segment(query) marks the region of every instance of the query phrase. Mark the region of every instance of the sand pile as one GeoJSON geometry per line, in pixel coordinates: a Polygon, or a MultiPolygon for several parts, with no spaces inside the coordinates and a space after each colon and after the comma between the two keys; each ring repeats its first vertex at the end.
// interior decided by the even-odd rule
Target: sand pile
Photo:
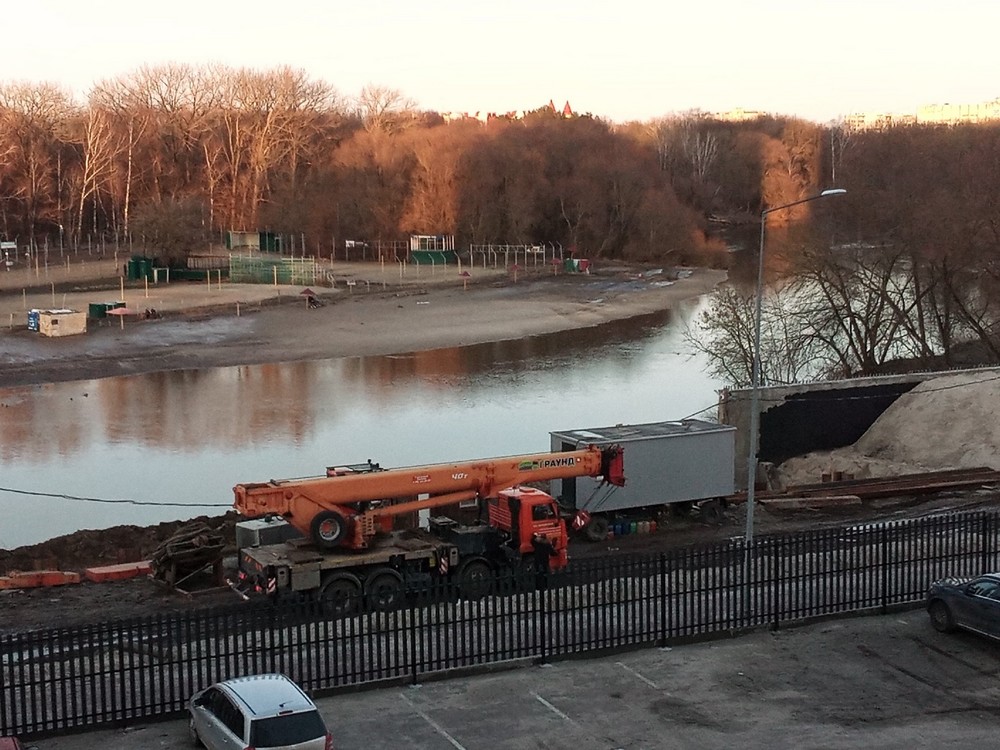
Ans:
{"type": "Polygon", "coordinates": [[[784,485],[803,484],[819,482],[823,473],[839,471],[861,478],[878,477],[937,470],[984,467],[1000,470],[1000,374],[986,370],[944,376],[925,381],[893,403],[854,445],[828,452],[817,452],[790,459],[776,468],[776,481],[784,485]]]}

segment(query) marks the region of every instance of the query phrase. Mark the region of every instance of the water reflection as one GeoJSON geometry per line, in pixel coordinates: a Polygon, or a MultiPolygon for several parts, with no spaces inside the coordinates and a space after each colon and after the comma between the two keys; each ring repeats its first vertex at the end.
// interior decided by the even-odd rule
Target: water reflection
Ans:
{"type": "Polygon", "coordinates": [[[406,382],[419,393],[480,386],[492,380],[516,382],[518,372],[538,372],[577,365],[594,349],[607,368],[617,364],[620,375],[627,378],[630,360],[641,350],[642,341],[654,336],[670,321],[665,313],[603,327],[464,347],[446,348],[399,355],[177,371],[3,390],[0,399],[5,418],[0,425],[0,457],[4,461],[44,461],[78,452],[96,440],[112,445],[135,442],[174,451],[196,452],[213,445],[238,446],[279,440],[299,444],[313,436],[317,420],[336,421],[338,414],[359,400],[382,399],[406,382]]]}
{"type": "Polygon", "coordinates": [[[691,302],[672,317],[665,313],[604,326],[518,340],[391,356],[189,370],[0,390],[0,487],[147,503],[183,503],[186,507],[93,503],[23,496],[0,490],[0,547],[20,546],[79,529],[131,523],[143,524],[225,510],[232,502],[231,486],[238,482],[320,474],[327,465],[374,460],[397,466],[547,450],[549,430],[683,417],[715,404],[717,384],[704,373],[704,364],[684,353],[682,329],[700,303],[691,302]],[[16,512],[30,504],[31,513],[16,512]]]}

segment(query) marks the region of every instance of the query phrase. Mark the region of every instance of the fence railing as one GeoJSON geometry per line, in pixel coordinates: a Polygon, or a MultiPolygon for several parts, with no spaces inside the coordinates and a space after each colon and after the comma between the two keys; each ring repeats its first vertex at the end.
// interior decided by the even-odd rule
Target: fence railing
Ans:
{"type": "Polygon", "coordinates": [[[336,619],[325,617],[320,604],[305,602],[229,608],[0,636],[0,734],[32,735],[178,714],[192,693],[215,681],[239,675],[273,671],[285,672],[312,693],[388,680],[417,682],[428,674],[522,659],[548,660],[570,655],[691,640],[854,612],[881,611],[919,604],[932,580],[947,576],[971,576],[998,567],[998,513],[976,512],[759,538],[747,549],[740,540],[646,556],[583,561],[556,575],[498,582],[494,593],[475,600],[462,599],[446,588],[418,597],[409,608],[391,612],[363,612],[336,619]]]}

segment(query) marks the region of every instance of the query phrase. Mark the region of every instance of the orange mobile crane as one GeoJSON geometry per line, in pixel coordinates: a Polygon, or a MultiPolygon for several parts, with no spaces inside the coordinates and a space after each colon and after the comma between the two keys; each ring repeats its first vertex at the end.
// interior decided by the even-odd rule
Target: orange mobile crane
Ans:
{"type": "Polygon", "coordinates": [[[234,508],[246,517],[279,515],[323,550],[342,548],[357,550],[366,549],[377,532],[389,528],[385,520],[402,514],[454,505],[464,501],[496,499],[502,490],[525,483],[580,476],[603,477],[609,484],[624,485],[624,479],[620,447],[589,447],[577,451],[526,455],[449,464],[430,465],[382,471],[376,464],[368,464],[369,470],[329,468],[327,476],[236,485],[234,508]]]}
{"type": "Polygon", "coordinates": [[[396,607],[405,593],[443,580],[456,583],[467,594],[478,591],[502,569],[521,568],[531,559],[537,534],[553,548],[551,569],[560,570],[567,562],[568,533],[556,501],[546,493],[520,484],[579,476],[602,477],[605,483],[624,486],[623,456],[620,446],[588,447],[572,452],[534,454],[386,470],[373,463],[328,469],[326,476],[235,485],[235,508],[246,518],[280,517],[303,537],[274,545],[250,546],[240,549],[241,579],[269,593],[312,591],[341,607],[363,595],[373,608],[396,607]],[[476,500],[487,510],[487,522],[463,527],[451,518],[430,518],[429,529],[392,532],[394,516],[438,508],[470,500],[476,500]]]}

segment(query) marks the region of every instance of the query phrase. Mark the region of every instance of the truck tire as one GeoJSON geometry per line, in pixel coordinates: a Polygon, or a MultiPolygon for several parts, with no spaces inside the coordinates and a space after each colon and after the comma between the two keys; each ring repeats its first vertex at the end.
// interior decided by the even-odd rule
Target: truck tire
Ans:
{"type": "Polygon", "coordinates": [[[375,570],[365,583],[365,596],[369,609],[376,611],[391,611],[400,608],[404,602],[405,592],[403,581],[399,574],[395,571],[390,569],[375,570]]]}
{"type": "Polygon", "coordinates": [[[490,594],[493,590],[496,576],[489,563],[480,558],[472,558],[461,564],[457,573],[457,577],[459,592],[464,599],[479,599],[490,594]]]}
{"type": "Polygon", "coordinates": [[[688,517],[691,513],[694,505],[692,501],[688,500],[689,501],[679,501],[675,502],[670,505],[672,512],[675,517],[682,518],[688,517]]]}
{"type": "Polygon", "coordinates": [[[344,617],[356,613],[360,608],[362,588],[360,580],[352,574],[346,573],[332,575],[317,591],[316,597],[324,614],[334,617],[344,617]]]}
{"type": "Polygon", "coordinates": [[[720,523],[724,517],[724,512],[722,504],[717,500],[706,500],[699,505],[698,511],[701,520],[707,523],[714,524],[720,523]]]}
{"type": "Polygon", "coordinates": [[[342,515],[334,511],[325,510],[317,514],[313,519],[310,525],[311,537],[316,546],[322,550],[331,551],[337,548],[348,532],[348,522],[342,515]]]}
{"type": "Polygon", "coordinates": [[[592,542],[599,542],[607,540],[610,525],[606,516],[600,515],[593,515],[590,519],[586,526],[584,527],[583,532],[586,539],[592,542]]]}

